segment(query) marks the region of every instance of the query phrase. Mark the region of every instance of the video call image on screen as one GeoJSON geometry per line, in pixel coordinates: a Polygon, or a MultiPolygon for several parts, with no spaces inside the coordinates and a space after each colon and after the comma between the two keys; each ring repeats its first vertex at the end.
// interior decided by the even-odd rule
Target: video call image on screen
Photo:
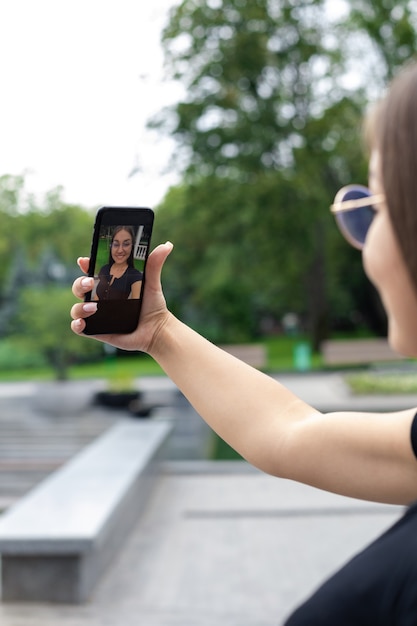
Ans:
{"type": "Polygon", "coordinates": [[[102,225],[100,229],[94,273],[95,283],[91,299],[99,301],[108,300],[116,300],[139,299],[141,294],[143,275],[149,244],[149,237],[148,228],[144,225],[122,225],[114,226],[102,225]]]}

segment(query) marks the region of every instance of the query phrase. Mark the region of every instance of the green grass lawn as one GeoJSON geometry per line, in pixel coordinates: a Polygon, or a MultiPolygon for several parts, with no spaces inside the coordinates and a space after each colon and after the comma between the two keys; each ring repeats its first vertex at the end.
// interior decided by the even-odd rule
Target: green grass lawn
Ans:
{"type": "Polygon", "coordinates": [[[302,337],[296,337],[278,336],[274,337],[266,338],[263,342],[266,347],[268,356],[268,363],[267,370],[272,372],[287,371],[292,371],[297,370],[296,364],[297,360],[297,351],[301,348],[302,350],[306,348],[310,354],[310,365],[311,369],[316,369],[321,368],[323,364],[321,355],[317,353],[311,354],[311,350],[310,345],[307,339],[302,337]]]}
{"type": "MultiPolygon", "coordinates": [[[[69,367],[68,376],[69,380],[109,379],[116,378],[119,380],[127,380],[144,376],[162,375],[164,371],[151,358],[143,356],[124,358],[117,358],[111,361],[106,359],[92,363],[80,364],[69,367]]],[[[51,368],[41,364],[39,367],[31,367],[11,369],[0,368],[0,382],[25,381],[31,380],[36,381],[42,381],[53,380],[55,377],[54,372],[51,368]]]]}
{"type": "Polygon", "coordinates": [[[346,374],[345,379],[353,393],[360,395],[369,394],[380,394],[384,395],[405,394],[417,394],[417,371],[414,373],[406,373],[399,371],[398,373],[392,374],[365,372],[347,375],[346,374]]]}
{"type": "MultiPolygon", "coordinates": [[[[137,377],[149,375],[163,375],[161,368],[154,362],[152,358],[144,354],[131,356],[105,356],[101,359],[91,363],[78,364],[70,367],[68,373],[70,379],[108,378],[116,376],[122,378],[137,377]]],[[[24,380],[51,380],[55,377],[53,370],[45,364],[44,359],[39,355],[35,355],[26,349],[24,343],[10,339],[2,339],[0,343],[0,382],[24,380]]],[[[263,340],[267,353],[267,365],[266,370],[271,372],[280,371],[295,371],[295,350],[303,340],[289,337],[275,337],[263,340]]],[[[311,355],[311,368],[317,368],[321,366],[321,355],[311,355]]]]}
{"type": "MultiPolygon", "coordinates": [[[[102,358],[93,362],[76,364],[68,368],[68,375],[70,379],[112,378],[116,376],[120,378],[139,377],[143,375],[155,375],[162,374],[161,368],[154,362],[152,358],[141,353],[125,357],[103,356],[102,358]]],[[[52,380],[56,377],[54,372],[40,355],[35,355],[25,347],[24,343],[8,339],[0,340],[0,382],[36,380],[52,380]]]]}
{"type": "MultiPolygon", "coordinates": [[[[129,355],[105,356],[94,362],[77,364],[70,367],[68,371],[69,379],[75,380],[96,378],[116,381],[119,386],[142,376],[164,375],[162,369],[148,355],[138,353],[129,355]]],[[[41,356],[34,354],[26,348],[24,343],[18,340],[4,339],[0,341],[0,382],[36,380],[54,380],[54,371],[47,366],[41,356]]],[[[412,370],[400,371],[394,374],[368,371],[345,373],[345,379],[354,393],[362,394],[369,393],[417,393],[417,365],[415,375],[412,370]]],[[[295,353],[300,344],[308,343],[301,338],[285,337],[270,337],[263,341],[267,354],[266,372],[297,372],[295,353]]],[[[311,370],[323,369],[321,354],[313,354],[309,356],[311,370]]]]}
{"type": "Polygon", "coordinates": [[[150,357],[144,354],[125,357],[124,356],[106,357],[99,361],[92,363],[81,364],[70,367],[69,372],[70,379],[108,378],[115,376],[123,378],[146,376],[163,375],[164,373],[158,364],[150,357]]]}

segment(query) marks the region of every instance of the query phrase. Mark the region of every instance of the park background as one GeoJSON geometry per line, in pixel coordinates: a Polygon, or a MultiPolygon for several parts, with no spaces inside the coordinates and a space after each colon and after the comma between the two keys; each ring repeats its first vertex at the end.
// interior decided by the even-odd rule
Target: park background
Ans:
{"type": "MultiPolygon", "coordinates": [[[[5,90],[17,113],[12,125],[5,113],[4,124],[15,129],[14,141],[20,153],[25,153],[25,127],[34,106],[51,111],[50,92],[83,110],[92,128],[100,110],[88,108],[87,85],[72,71],[71,93],[61,93],[60,72],[70,74],[72,54],[81,44],[93,85],[99,74],[108,78],[108,95],[117,92],[109,117],[99,122],[103,140],[99,150],[113,152],[106,139],[116,135],[128,107],[133,110],[134,97],[110,80],[124,73],[123,65],[111,64],[112,34],[119,31],[130,42],[137,32],[137,75],[144,63],[143,49],[160,51],[162,73],[152,73],[151,54],[147,55],[148,75],[135,87],[139,100],[146,100],[146,125],[130,126],[131,146],[115,155],[124,166],[124,183],[119,182],[120,199],[137,205],[148,198],[149,161],[158,163],[160,179],[153,244],[170,239],[176,247],[164,270],[164,290],[171,310],[215,343],[265,343],[269,371],[298,367],[294,355],[300,345],[309,347],[308,367],[322,367],[321,344],[328,337],[385,336],[387,323],[378,296],[363,273],[360,254],[345,244],[328,209],[339,187],[354,182],[367,183],[367,157],[362,128],[364,111],[383,94],[387,83],[416,50],[417,3],[356,0],[333,2],[321,0],[190,0],[156,3],[154,13],[132,22],[134,4],[126,0],[120,4],[102,3],[82,16],[80,3],[72,4],[71,19],[67,4],[53,8],[48,20],[49,46],[44,42],[39,62],[49,60],[49,92],[36,85],[36,52],[23,37],[28,20],[39,27],[46,23],[46,0],[24,15],[31,3],[17,2],[8,26],[15,46],[3,60],[4,67],[13,67],[13,53],[19,48],[26,67],[5,90]],[[19,99],[16,84],[26,86],[28,98],[19,99]],[[170,86],[166,97],[156,90],[155,84],[170,86]],[[130,197],[125,192],[126,181],[130,186],[130,197]],[[57,45],[63,36],[66,46],[57,45]]],[[[123,378],[156,372],[158,367],[143,355],[107,354],[99,343],[79,340],[69,329],[69,310],[74,300],[69,286],[78,273],[75,258],[89,253],[94,213],[100,204],[116,204],[117,189],[105,194],[109,174],[101,167],[102,188],[87,166],[82,171],[93,202],[86,205],[68,198],[65,188],[67,169],[76,169],[77,157],[68,167],[58,151],[67,152],[65,141],[55,143],[54,161],[62,164],[62,182],[49,189],[34,188],[30,161],[31,151],[41,150],[41,138],[72,128],[71,120],[61,116],[37,127],[37,144],[28,149],[28,169],[4,171],[0,177],[0,257],[0,380],[102,376],[123,378]]],[[[88,150],[92,137],[78,137],[79,161],[88,150]]],[[[131,48],[122,49],[128,68],[136,67],[131,48]]],[[[106,100],[106,93],[97,93],[98,100],[106,100]]]]}

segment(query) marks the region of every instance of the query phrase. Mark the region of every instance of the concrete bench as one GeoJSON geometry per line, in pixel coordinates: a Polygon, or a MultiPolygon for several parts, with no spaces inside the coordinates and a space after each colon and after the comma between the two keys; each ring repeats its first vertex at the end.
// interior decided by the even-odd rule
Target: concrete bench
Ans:
{"type": "Polygon", "coordinates": [[[404,357],[393,351],[390,347],[387,340],[382,338],[371,338],[369,339],[339,340],[327,340],[322,343],[321,350],[324,364],[329,365],[346,365],[365,364],[386,361],[395,361],[404,359],[404,357]]]}
{"type": "Polygon", "coordinates": [[[0,551],[2,563],[2,601],[80,603],[87,600],[100,576],[111,562],[123,540],[136,521],[146,500],[155,470],[153,460],[157,459],[171,428],[168,422],[137,421],[132,419],[119,422],[33,490],[0,518],[0,551]]]}
{"type": "Polygon", "coordinates": [[[230,345],[221,345],[220,348],[252,366],[259,369],[265,368],[267,364],[267,354],[265,346],[261,344],[234,344],[230,345]]]}

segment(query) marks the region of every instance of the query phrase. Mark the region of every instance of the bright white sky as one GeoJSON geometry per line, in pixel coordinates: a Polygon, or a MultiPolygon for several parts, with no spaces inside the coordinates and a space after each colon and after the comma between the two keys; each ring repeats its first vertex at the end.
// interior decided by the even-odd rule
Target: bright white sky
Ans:
{"type": "Polygon", "coordinates": [[[161,200],[170,184],[176,181],[175,175],[163,175],[173,148],[171,142],[145,130],[146,121],[152,114],[180,97],[179,89],[162,80],[162,53],[160,45],[160,34],[174,0],[2,0],[0,7],[0,66],[1,70],[0,137],[0,174],[19,174],[28,169],[27,187],[30,192],[43,193],[58,185],[64,186],[64,200],[90,207],[106,204],[154,206],[161,200]],[[141,170],[129,179],[129,174],[136,165],[141,170]]]}

